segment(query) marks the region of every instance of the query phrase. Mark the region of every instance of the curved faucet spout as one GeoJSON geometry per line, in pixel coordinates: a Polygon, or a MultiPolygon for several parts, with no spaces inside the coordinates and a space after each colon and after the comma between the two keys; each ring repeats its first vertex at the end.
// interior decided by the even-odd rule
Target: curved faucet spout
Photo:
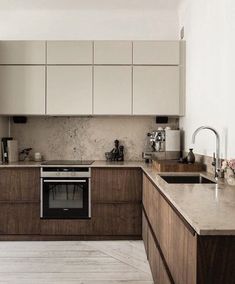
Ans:
{"type": "Polygon", "coordinates": [[[196,135],[202,130],[209,130],[213,132],[215,134],[216,138],[216,156],[213,157],[213,161],[212,165],[215,166],[215,178],[217,179],[219,175],[220,169],[219,154],[220,156],[220,137],[218,132],[213,127],[207,126],[202,126],[198,128],[194,131],[194,132],[192,136],[192,143],[195,144],[196,135]]]}

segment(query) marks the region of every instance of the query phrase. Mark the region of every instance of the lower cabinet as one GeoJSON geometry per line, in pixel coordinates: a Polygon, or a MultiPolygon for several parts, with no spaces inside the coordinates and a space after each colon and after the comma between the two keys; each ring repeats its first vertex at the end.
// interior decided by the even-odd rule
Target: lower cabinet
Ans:
{"type": "Polygon", "coordinates": [[[35,203],[1,203],[0,206],[1,210],[0,217],[0,234],[9,235],[36,235],[40,234],[40,229],[39,208],[39,204],[35,203]]]}
{"type": "Polygon", "coordinates": [[[20,239],[24,234],[29,240],[31,235],[37,235],[33,238],[44,239],[51,239],[55,238],[66,239],[70,236],[75,239],[84,238],[87,236],[96,238],[116,239],[114,238],[129,239],[141,239],[142,217],[141,219],[142,209],[141,201],[142,197],[142,173],[140,169],[126,168],[96,168],[92,169],[91,196],[92,205],[91,210],[91,219],[40,219],[40,168],[0,168],[0,240],[3,239],[20,239]]]}
{"type": "Polygon", "coordinates": [[[142,219],[143,217],[142,235],[155,284],[161,284],[169,283],[182,284],[234,284],[235,274],[235,236],[202,236],[197,234],[177,211],[162,194],[160,190],[149,180],[147,176],[143,175],[143,210],[142,219]]]}
{"type": "Polygon", "coordinates": [[[171,283],[171,281],[168,275],[161,256],[159,251],[157,247],[152,233],[151,232],[150,228],[148,231],[148,257],[152,273],[155,284],[156,283],[166,284],[171,283]]]}
{"type": "Polygon", "coordinates": [[[41,220],[41,235],[78,235],[101,236],[141,236],[141,209],[140,205],[136,204],[95,204],[92,208],[91,213],[92,215],[91,219],[69,220],[41,220]]]}

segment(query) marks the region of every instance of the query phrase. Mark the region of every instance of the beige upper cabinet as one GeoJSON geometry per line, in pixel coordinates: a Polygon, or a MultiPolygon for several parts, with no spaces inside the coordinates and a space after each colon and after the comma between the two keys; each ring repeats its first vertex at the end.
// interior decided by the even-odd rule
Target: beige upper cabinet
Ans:
{"type": "Polygon", "coordinates": [[[94,44],[94,63],[97,64],[120,64],[127,65],[132,64],[132,42],[130,41],[95,41],[94,44]]]}
{"type": "Polygon", "coordinates": [[[46,45],[44,41],[0,41],[0,64],[22,64],[20,65],[29,64],[45,64],[46,62],[46,45]]]}
{"type": "Polygon", "coordinates": [[[47,44],[47,64],[78,64],[76,65],[83,64],[92,64],[93,62],[93,42],[91,41],[48,41],[47,44]]]}
{"type": "Polygon", "coordinates": [[[134,41],[133,44],[133,64],[139,65],[137,64],[150,65],[179,65],[180,61],[180,45],[179,41],[134,41]]]}
{"type": "Polygon", "coordinates": [[[47,114],[52,115],[87,115],[92,114],[92,66],[47,66],[47,114]]]}
{"type": "Polygon", "coordinates": [[[13,115],[40,115],[45,114],[45,66],[0,66],[0,114],[13,115]]]}
{"type": "Polygon", "coordinates": [[[134,66],[133,75],[133,115],[179,115],[180,111],[180,102],[179,73],[179,66],[134,66]]]}
{"type": "Polygon", "coordinates": [[[94,114],[101,115],[130,115],[132,112],[132,66],[95,66],[94,69],[94,114]]]}

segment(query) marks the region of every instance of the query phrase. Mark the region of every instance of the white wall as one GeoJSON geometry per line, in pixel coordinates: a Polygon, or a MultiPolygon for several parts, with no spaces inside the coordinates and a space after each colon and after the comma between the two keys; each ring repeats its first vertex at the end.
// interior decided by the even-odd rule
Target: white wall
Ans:
{"type": "MultiPolygon", "coordinates": [[[[185,39],[187,43],[186,69],[186,116],[180,120],[180,125],[185,131],[185,148],[187,151],[191,143],[191,137],[193,132],[198,126],[207,125],[215,127],[221,135],[221,157],[230,158],[235,157],[235,121],[234,117],[235,109],[235,74],[234,70],[235,66],[235,1],[231,0],[200,0],[194,1],[186,0],[181,7],[180,12],[180,26],[185,26],[185,39]]],[[[211,156],[215,148],[215,139],[212,133],[204,130],[204,133],[200,133],[196,139],[195,152],[201,154],[211,156]]]]}
{"type": "Polygon", "coordinates": [[[177,11],[167,10],[160,10],[162,11],[152,10],[133,9],[125,10],[121,9],[99,10],[40,10],[0,10],[0,40],[11,40],[15,39],[24,40],[31,39],[35,40],[44,39],[50,40],[57,39],[164,39],[178,39],[178,20],[177,11]]]}

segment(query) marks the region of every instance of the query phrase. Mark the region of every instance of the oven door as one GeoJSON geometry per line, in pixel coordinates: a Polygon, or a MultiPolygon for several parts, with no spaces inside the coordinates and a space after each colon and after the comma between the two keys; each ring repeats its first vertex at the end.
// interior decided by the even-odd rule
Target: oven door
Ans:
{"type": "Polygon", "coordinates": [[[42,178],[41,183],[41,218],[50,219],[75,219],[90,218],[90,178],[73,178],[66,179],[42,178]]]}

